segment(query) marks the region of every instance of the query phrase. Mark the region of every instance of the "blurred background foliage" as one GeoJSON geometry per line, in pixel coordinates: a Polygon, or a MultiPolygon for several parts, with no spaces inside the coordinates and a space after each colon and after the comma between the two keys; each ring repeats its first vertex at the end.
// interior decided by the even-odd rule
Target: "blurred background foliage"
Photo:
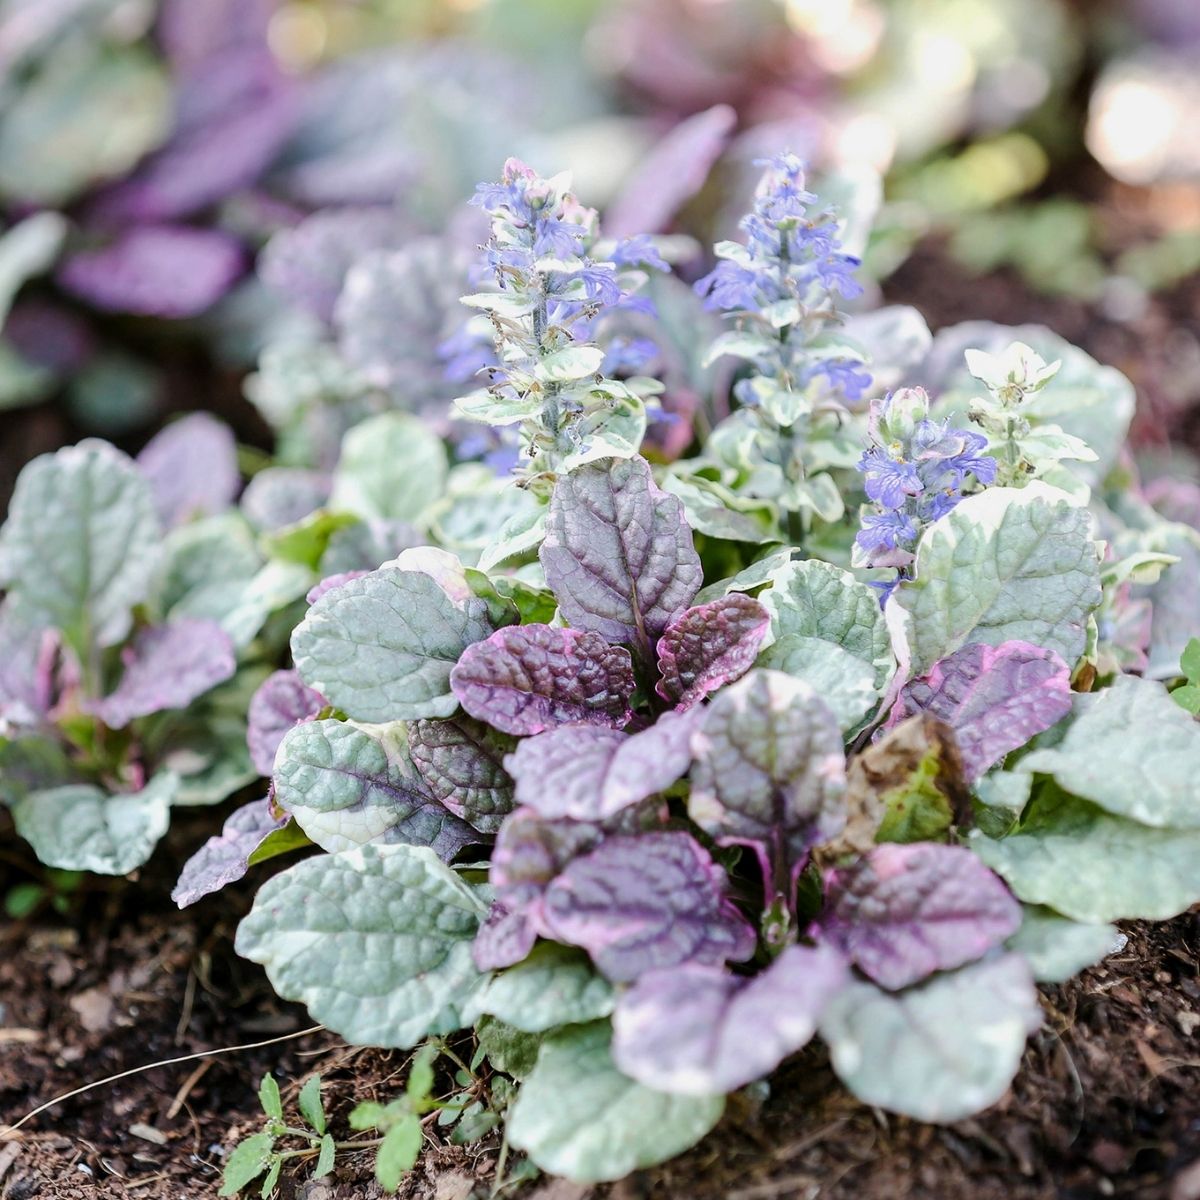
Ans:
{"type": "Polygon", "coordinates": [[[683,232],[703,241],[730,233],[760,154],[786,145],[825,176],[829,193],[861,212],[868,272],[879,281],[898,271],[917,247],[929,247],[969,278],[1004,274],[1032,294],[1086,304],[1113,321],[1136,321],[1153,292],[1190,285],[1200,263],[1200,5],[1194,0],[277,0],[0,0],[0,407],[11,410],[1,452],[5,480],[34,452],[86,432],[139,441],[170,410],[218,409],[245,439],[266,445],[267,431],[241,399],[241,380],[261,352],[313,320],[314,305],[295,304],[294,290],[315,287],[311,264],[329,272],[330,306],[346,265],[367,246],[402,247],[425,235],[443,236],[441,254],[472,247],[476,233],[462,201],[513,152],[544,170],[572,169],[578,194],[603,210],[615,232],[683,232]]]}

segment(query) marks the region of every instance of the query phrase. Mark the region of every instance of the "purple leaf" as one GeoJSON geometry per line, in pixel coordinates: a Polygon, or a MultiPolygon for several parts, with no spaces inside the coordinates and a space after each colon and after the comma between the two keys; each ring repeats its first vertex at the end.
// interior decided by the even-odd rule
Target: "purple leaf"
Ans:
{"type": "Polygon", "coordinates": [[[557,480],[549,507],[545,540],[539,554],[548,584],[558,600],[563,615],[571,626],[599,634],[612,642],[636,642],[648,648],[677,614],[688,606],[702,583],[702,568],[678,499],[658,489],[643,458],[609,460],[582,467],[557,480]]]}
{"type": "Polygon", "coordinates": [[[690,740],[702,714],[698,709],[685,713],[665,713],[654,726],[632,736],[608,728],[583,724],[563,726],[522,741],[504,762],[515,783],[517,803],[533,808],[547,818],[566,817],[578,820],[603,820],[669,786],[685,773],[691,761],[690,740]]]}
{"type": "Polygon", "coordinates": [[[229,636],[215,621],[199,618],[184,618],[165,625],[142,629],[123,653],[125,668],[120,684],[114,692],[91,705],[91,711],[112,729],[122,728],[134,719],[169,709],[182,709],[216,685],[232,677],[236,668],[235,650],[229,636]]]}
{"type": "Polygon", "coordinates": [[[675,619],[662,635],[657,647],[661,680],[655,687],[659,695],[682,708],[690,708],[710,693],[740,677],[753,665],[770,625],[770,614],[758,601],[740,593],[732,593],[721,598],[687,610],[675,619]]]}
{"type": "Polygon", "coordinates": [[[370,571],[361,569],[341,572],[327,576],[310,588],[306,595],[306,604],[312,605],[329,592],[344,584],[367,575],[370,571]]]}
{"type": "Polygon", "coordinates": [[[611,645],[594,633],[536,625],[505,627],[483,641],[467,647],[450,675],[451,688],[466,712],[504,732],[517,735],[532,735],[561,724],[577,721],[619,727],[629,719],[634,680],[631,657],[624,648],[611,645]]]}
{"type": "Polygon", "coordinates": [[[172,893],[172,899],[181,909],[242,878],[248,869],[248,858],[268,835],[281,827],[287,820],[274,817],[269,797],[242,806],[227,819],[220,834],[212,837],[185,864],[172,893]]]}
{"type": "Polygon", "coordinates": [[[176,221],[204,209],[256,181],[279,154],[296,120],[298,96],[295,82],[283,73],[265,44],[231,49],[197,64],[177,89],[175,126],[169,141],[140,166],[133,177],[111,188],[98,199],[91,210],[100,221],[109,225],[176,221]]]}
{"type": "Polygon", "coordinates": [[[636,167],[604,215],[604,229],[607,236],[621,238],[641,233],[657,233],[665,230],[676,211],[699,191],[737,123],[736,111],[728,105],[719,104],[682,121],[655,145],[636,167]]]}
{"type": "Polygon", "coordinates": [[[609,837],[590,853],[571,862],[546,890],[543,909],[551,934],[558,940],[587,949],[599,970],[614,982],[631,982],[647,971],[690,962],[714,964],[744,960],[754,952],[757,936],[725,894],[725,873],[690,835],[680,831],[609,837]]]}
{"type": "Polygon", "coordinates": [[[473,945],[473,957],[477,967],[483,971],[497,970],[514,965],[525,959],[533,948],[538,936],[536,924],[525,911],[511,911],[496,902],[481,925],[473,945]]]}
{"type": "Polygon", "coordinates": [[[409,752],[416,769],[432,792],[445,807],[483,833],[495,833],[514,806],[514,785],[504,768],[505,755],[514,745],[512,739],[469,717],[459,715],[446,720],[420,719],[409,725],[409,752]]]}
{"type": "Polygon", "coordinates": [[[697,765],[693,768],[689,814],[701,827],[724,843],[746,843],[755,847],[769,880],[768,859],[776,872],[798,870],[811,846],[835,837],[844,826],[845,757],[837,720],[809,685],[776,671],[755,670],[717,695],[692,743],[697,765]]]}
{"type": "Polygon", "coordinates": [[[193,413],[167,426],[150,440],[136,458],[138,466],[151,485],[159,515],[165,527],[170,528],[198,516],[217,514],[228,507],[236,497],[241,483],[234,436],[228,426],[206,413],[193,413]]]}
{"type": "Polygon", "coordinates": [[[1020,641],[1008,641],[997,647],[976,643],[968,644],[935,664],[925,676],[906,683],[888,720],[888,728],[921,711],[928,712],[953,728],[967,780],[977,779],[998,761],[1062,719],[1071,709],[1070,669],[1057,653],[1020,641]]]}
{"type": "Polygon", "coordinates": [[[58,273],[58,281],[67,291],[101,310],[180,320],[208,310],[234,283],[245,267],[242,245],[225,233],[177,226],[153,225],[130,228],[105,247],[78,252],[66,261],[58,273]]]}
{"type": "Polygon", "coordinates": [[[491,856],[489,878],[498,902],[513,911],[529,908],[538,909],[546,888],[573,859],[594,849],[605,836],[601,827],[593,823],[546,820],[532,809],[518,808],[504,821],[491,856]]]}
{"type": "Polygon", "coordinates": [[[830,872],[826,908],[820,922],[824,936],[879,985],[895,991],[920,981],[937,970],[949,970],[976,960],[1011,936],[1021,924],[1021,907],[1004,884],[967,848],[928,843],[879,845],[851,867],[830,872]]]}
{"type": "Polygon", "coordinates": [[[248,710],[247,742],[254,769],[267,778],[273,774],[275,755],[284,736],[294,725],[313,718],[327,705],[324,696],[305,685],[296,670],[279,670],[267,677],[253,695],[248,710]]]}
{"type": "Polygon", "coordinates": [[[206,0],[201,5],[192,0],[168,0],[162,7],[158,29],[159,38],[173,65],[179,70],[187,70],[232,47],[265,43],[271,17],[276,7],[276,0],[206,0]]]}
{"type": "Polygon", "coordinates": [[[850,978],[843,956],[829,946],[793,946],[785,949],[766,971],[754,977],[739,977],[722,968],[691,964],[645,974],[619,999],[614,1018],[613,1056],[620,1071],[646,1086],[673,1093],[706,1095],[729,1093],[768,1074],[812,1038],[823,1010],[850,978]]]}

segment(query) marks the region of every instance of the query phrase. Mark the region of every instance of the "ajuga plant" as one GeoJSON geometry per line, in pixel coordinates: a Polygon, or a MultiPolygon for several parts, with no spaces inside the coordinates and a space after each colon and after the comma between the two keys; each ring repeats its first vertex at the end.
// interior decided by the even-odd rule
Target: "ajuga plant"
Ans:
{"type": "Polygon", "coordinates": [[[264,672],[253,665],[268,618],[280,604],[249,528],[230,506],[240,486],[233,435],[212,417],[197,414],[165,428],[134,461],[106,443],[90,440],[31,461],[21,473],[0,539],[0,637],[5,662],[0,680],[0,798],[10,809],[17,830],[49,866],[124,875],[146,860],[167,827],[171,806],[216,804],[255,777],[245,742],[247,699],[264,672]]]}
{"type": "MultiPolygon", "coordinates": [[[[611,1179],[684,1150],[718,1122],[728,1094],[760,1079],[819,1034],[842,1081],[865,1103],[930,1121],[955,1121],[1001,1098],[1042,1018],[1035,981],[1065,979],[1118,944],[1114,920],[1173,916],[1200,898],[1200,727],[1160,681],[1181,676],[1176,593],[1163,592],[1192,542],[1122,478],[1117,455],[1133,402],[1127,382],[1044,332],[961,327],[938,336],[904,389],[839,399],[841,436],[855,445],[828,477],[840,489],[842,542],[805,535],[807,548],[693,534],[685,500],[665,489],[681,477],[633,453],[580,458],[599,368],[554,381],[537,363],[589,342],[533,318],[558,278],[589,269],[571,228],[551,263],[529,266],[536,197],[569,227],[563,189],[514,169],[481,196],[525,240],[492,311],[501,337],[496,389],[477,404],[512,406],[526,462],[547,500],[521,555],[468,565],[444,547],[410,546],[379,568],[323,582],[290,639],[295,671],[276,676],[254,702],[256,761],[272,775],[263,811],[320,848],[263,885],[237,936],[239,952],[264,965],[275,988],[352,1042],[402,1048],[474,1028],[491,1065],[520,1083],[504,1111],[506,1140],[544,1170],[580,1180],[611,1179]],[[1063,438],[1041,455],[1034,435],[1053,423],[1063,438]],[[846,569],[856,532],[866,561],[846,569]]],[[[263,833],[230,828],[190,881],[199,893],[243,872],[263,833]]],[[[792,365],[770,380],[771,395],[811,396],[792,365]]],[[[790,425],[801,451],[820,436],[805,407],[790,425]]],[[[894,378],[896,367],[876,352],[871,373],[894,378]]]]}

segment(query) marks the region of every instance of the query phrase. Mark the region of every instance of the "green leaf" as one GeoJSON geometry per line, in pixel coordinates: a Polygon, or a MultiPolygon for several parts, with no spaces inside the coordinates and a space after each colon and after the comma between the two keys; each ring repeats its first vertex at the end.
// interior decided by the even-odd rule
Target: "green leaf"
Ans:
{"type": "Polygon", "coordinates": [[[225,1197],[234,1196],[268,1168],[275,1140],[269,1133],[259,1133],[250,1136],[240,1142],[230,1154],[225,1165],[220,1196],[225,1197]]]}
{"type": "Polygon", "coordinates": [[[996,841],[976,834],[969,844],[986,864],[1001,875],[1019,898],[1031,904],[1044,904],[1077,921],[1095,923],[1131,918],[1158,920],[1174,917],[1200,899],[1200,830],[1155,829],[1106,813],[1096,806],[1066,794],[1051,784],[1043,787],[1018,832],[996,841]]]}
{"type": "Polygon", "coordinates": [[[604,399],[578,422],[573,433],[578,440],[578,448],[563,456],[559,469],[564,472],[571,471],[585,464],[609,458],[630,458],[637,454],[644,438],[647,425],[647,416],[643,402],[633,393],[611,395],[604,399]]]}
{"type": "Polygon", "coordinates": [[[1184,675],[1191,683],[1200,684],[1200,638],[1193,637],[1188,643],[1181,657],[1181,669],[1184,675]]]}
{"type": "Polygon", "coordinates": [[[524,1032],[494,1017],[485,1015],[476,1022],[476,1035],[480,1049],[495,1070],[502,1072],[517,1080],[523,1080],[530,1074],[536,1063],[542,1040],[538,1035],[524,1032]]]}
{"type": "Polygon", "coordinates": [[[420,1047],[413,1057],[406,1085],[406,1096],[411,1100],[418,1102],[426,1100],[432,1092],[435,1080],[433,1065],[439,1053],[437,1045],[427,1044],[420,1047]]]}
{"type": "Polygon", "coordinates": [[[313,1179],[319,1179],[330,1174],[334,1168],[336,1152],[336,1145],[332,1135],[325,1133],[321,1139],[320,1150],[313,1175],[313,1179]]]}
{"type": "Polygon", "coordinates": [[[290,819],[283,827],[268,834],[250,854],[247,860],[248,867],[272,858],[313,844],[294,821],[290,819]]]}
{"type": "Polygon", "coordinates": [[[788,546],[768,554],[747,566],[732,577],[709,584],[698,592],[693,602],[697,606],[733,592],[751,592],[769,582],[774,574],[791,561],[792,551],[788,546]]]}
{"type": "Polygon", "coordinates": [[[149,486],[130,458],[105,443],[90,440],[32,460],[21,472],[0,538],[0,581],[27,611],[62,630],[82,658],[94,645],[109,646],[123,639],[131,627],[130,609],[145,599],[158,556],[161,532],[149,486]]]}
{"type": "Polygon", "coordinates": [[[300,1112],[309,1125],[319,1134],[326,1134],[326,1118],[321,1097],[321,1078],[318,1074],[310,1077],[300,1089],[297,1104],[300,1112]]]}
{"type": "Polygon", "coordinates": [[[423,1142],[423,1133],[419,1118],[414,1114],[407,1114],[388,1130],[378,1151],[376,1165],[376,1176],[383,1189],[391,1194],[397,1191],[404,1175],[411,1171],[420,1153],[423,1142]]]}
{"type": "Polygon", "coordinates": [[[610,1015],[615,1004],[612,986],[595,971],[586,955],[574,949],[548,942],[538,944],[524,961],[495,976],[483,993],[479,1004],[483,1011],[524,1032],[538,1033],[563,1025],[585,1022],[610,1015]]]}
{"type": "Polygon", "coordinates": [[[24,204],[59,206],[89,186],[124,173],[168,134],[171,121],[170,89],[163,67],[147,49],[139,46],[116,47],[81,32],[62,38],[35,74],[9,86],[5,96],[5,120],[0,126],[0,196],[24,204]]]}
{"type": "Polygon", "coordinates": [[[1200,828],[1200,727],[1173,699],[1161,684],[1133,676],[1120,676],[1107,689],[1074,697],[1074,715],[1062,738],[1054,746],[1035,750],[1020,762],[1022,772],[1052,775],[1063,789],[1114,814],[1154,827],[1200,828]]]}
{"type": "Polygon", "coordinates": [[[1194,717],[1200,714],[1200,686],[1190,684],[1179,688],[1171,693],[1171,699],[1185,711],[1194,717]]]}
{"type": "Polygon", "coordinates": [[[282,1121],[283,1117],[282,1103],[278,1083],[269,1072],[261,1081],[259,1092],[260,1103],[264,1113],[267,1117],[282,1121]]]}
{"type": "Polygon", "coordinates": [[[108,795],[92,785],[76,784],[30,793],[13,805],[12,814],[18,834],[30,842],[40,861],[50,866],[107,875],[124,875],[145,863],[168,828],[170,804],[179,780],[171,772],[161,772],[139,793],[108,795]]]}
{"type": "Polygon", "coordinates": [[[450,672],[467,646],[487,637],[492,631],[484,601],[471,597],[456,604],[428,574],[384,567],[321,596],[292,635],[291,644],[295,664],[305,682],[354,719],[370,722],[450,716],[459,705],[449,686],[450,672]]]}
{"type": "Polygon", "coordinates": [[[257,573],[263,564],[252,529],[241,513],[234,511],[188,523],[172,529],[164,540],[164,557],[156,582],[157,605],[164,616],[188,616],[209,617],[222,623],[236,606],[241,590],[257,573]]]}
{"type": "Polygon", "coordinates": [[[314,1018],[355,1044],[407,1048],[433,1032],[447,1032],[469,1023],[475,1014],[476,996],[483,979],[473,963],[471,947],[484,908],[471,889],[427,848],[390,844],[307,859],[268,881],[259,891],[253,909],[237,929],[237,952],[264,965],[275,989],[282,997],[306,1004],[314,1018]]]}
{"type": "Polygon", "coordinates": [[[839,726],[845,734],[858,728],[879,702],[881,694],[875,683],[876,673],[874,666],[833,642],[821,638],[789,634],[781,636],[762,652],[757,661],[758,666],[780,671],[808,683],[820,696],[837,718],[839,726]]]}
{"type": "Polygon", "coordinates": [[[680,499],[689,525],[695,531],[713,538],[759,545],[778,540],[774,510],[769,503],[757,499],[740,497],[722,485],[702,477],[667,474],[662,484],[664,490],[680,499]]]}
{"type": "Polygon", "coordinates": [[[1071,665],[1084,651],[1087,618],[1101,602],[1096,543],[1091,538],[1089,512],[1072,504],[1062,492],[1036,481],[1021,489],[993,488],[964,500],[925,532],[918,547],[914,579],[900,584],[887,603],[887,619],[915,674],[924,674],[939,660],[971,641],[997,646],[1009,640],[1021,640],[1056,651],[1071,665]]]}
{"type": "Polygon", "coordinates": [[[348,1121],[351,1129],[358,1131],[374,1128],[380,1128],[387,1118],[387,1109],[382,1104],[372,1101],[366,1101],[358,1104],[349,1114],[348,1121]]]}
{"type": "Polygon", "coordinates": [[[449,812],[432,794],[409,759],[403,723],[377,727],[370,733],[350,723],[331,720],[301,722],[287,732],[276,754],[274,781],[278,803],[290,812],[311,841],[332,853],[373,842],[400,842],[430,846],[447,861],[465,844],[477,839],[469,826],[449,812]]]}
{"type": "Polygon", "coordinates": [[[543,381],[569,382],[595,375],[599,370],[604,358],[604,352],[598,347],[590,345],[580,345],[567,347],[544,356],[539,361],[534,370],[535,377],[543,381]]]}
{"type": "Polygon", "coordinates": [[[1065,982],[1082,970],[1099,962],[1124,944],[1124,938],[1113,925],[1076,922],[1047,908],[1039,906],[1024,906],[1022,925],[1006,944],[1009,949],[1022,955],[1029,964],[1035,979],[1040,982],[1055,983],[1065,982]]]}
{"type": "Polygon", "coordinates": [[[525,1151],[542,1170],[582,1183],[621,1179],[631,1171],[667,1160],[698,1142],[716,1123],[724,1109],[724,1096],[699,1097],[671,1095],[646,1088],[618,1072],[611,1059],[610,1048],[611,1030],[607,1021],[569,1027],[546,1039],[535,1068],[522,1087],[509,1114],[507,1132],[511,1146],[525,1151]]]}
{"type": "Polygon", "coordinates": [[[323,507],[296,522],[265,534],[261,540],[271,558],[301,565],[316,571],[333,535],[339,530],[357,524],[357,517],[350,512],[335,512],[323,507]]]}
{"type": "Polygon", "coordinates": [[[278,1184],[282,1167],[282,1157],[274,1156],[260,1190],[260,1197],[265,1200],[273,1193],[278,1184]]]}
{"type": "Polygon", "coordinates": [[[893,993],[861,980],[850,983],[827,1007],[819,1023],[837,1075],[861,1101],[925,1121],[950,1122],[974,1114],[1000,1100],[1018,1070],[1026,1039],[1041,1023],[1042,1015],[1028,967],[1020,957],[1011,953],[933,977],[924,984],[893,993]]]}
{"type": "Polygon", "coordinates": [[[364,518],[382,518],[415,521],[444,491],[449,467],[444,444],[424,420],[402,412],[386,412],[363,421],[349,430],[343,438],[339,461],[334,474],[330,508],[350,512],[364,518]]]}

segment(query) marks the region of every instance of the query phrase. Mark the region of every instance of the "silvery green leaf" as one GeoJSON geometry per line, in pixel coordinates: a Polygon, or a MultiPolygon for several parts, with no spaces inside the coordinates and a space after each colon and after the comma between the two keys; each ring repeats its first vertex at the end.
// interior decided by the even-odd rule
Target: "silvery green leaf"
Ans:
{"type": "Polygon", "coordinates": [[[614,1008],[613,987],[598,974],[581,951],[544,941],[536,946],[524,961],[495,976],[484,990],[479,1002],[481,1010],[524,1032],[539,1033],[564,1025],[579,1024],[608,1016],[614,1008]]]}
{"type": "Polygon", "coordinates": [[[563,456],[561,470],[572,471],[586,464],[612,458],[630,458],[638,453],[645,435],[647,423],[645,407],[641,399],[631,393],[610,396],[584,417],[575,427],[573,435],[577,440],[577,447],[563,456]]]}
{"type": "Polygon", "coordinates": [[[1063,983],[1123,947],[1127,939],[1113,925],[1076,922],[1042,906],[1024,906],[1022,925],[1006,943],[1008,948],[1024,957],[1038,982],[1063,983]]]}
{"type": "Polygon", "coordinates": [[[595,375],[599,370],[604,358],[604,351],[594,345],[574,345],[548,354],[539,359],[534,369],[535,377],[545,382],[569,382],[595,375]]]}
{"type": "Polygon", "coordinates": [[[0,803],[11,807],[30,792],[41,792],[75,783],[79,776],[67,755],[63,745],[55,736],[27,735],[14,738],[0,738],[0,803]]]}
{"type": "Polygon", "coordinates": [[[1149,826],[1200,830],[1200,726],[1159,683],[1132,676],[1118,676],[1111,686],[1094,693],[1073,696],[1074,714],[1058,744],[1035,750],[1020,762],[1022,772],[1051,775],[1063,789],[1110,812],[1149,826]]]}
{"type": "Polygon", "coordinates": [[[479,557],[478,566],[482,571],[490,571],[508,561],[521,558],[539,547],[545,534],[546,508],[535,503],[509,516],[484,547],[479,557]]]}
{"type": "Polygon", "coordinates": [[[541,541],[545,508],[542,500],[481,464],[460,464],[451,471],[446,494],[426,515],[430,534],[439,544],[454,550],[466,560],[479,559],[479,568],[487,570],[508,558],[525,555],[541,541]],[[499,541],[508,541],[499,558],[492,560],[489,554],[499,541]]]}
{"type": "Polygon", "coordinates": [[[108,38],[66,35],[16,89],[5,96],[5,119],[0,131],[0,193],[9,201],[51,207],[64,203],[89,186],[126,172],[170,131],[170,88],[162,66],[145,46],[115,46],[108,38]]]}
{"type": "Polygon", "coordinates": [[[269,466],[259,471],[250,481],[240,500],[241,511],[254,527],[264,534],[287,530],[320,510],[329,501],[330,477],[322,471],[287,466],[269,466]]]}
{"type": "Polygon", "coordinates": [[[131,460],[106,443],[91,440],[34,459],[21,471],[0,538],[0,581],[28,612],[62,630],[80,654],[93,645],[108,646],[123,639],[130,627],[130,608],[145,599],[158,558],[161,533],[149,487],[131,460]]]}
{"type": "Polygon", "coordinates": [[[273,779],[277,803],[290,812],[309,839],[331,853],[371,843],[400,843],[427,846],[447,862],[478,837],[471,828],[442,805],[425,784],[410,760],[401,726],[385,727],[377,737],[351,724],[328,719],[305,722],[293,727],[284,737],[277,752],[273,779]]]}
{"type": "Polygon", "coordinates": [[[205,615],[204,610],[213,607],[223,611],[215,615],[240,651],[245,649],[261,631],[269,616],[305,596],[314,581],[312,572],[300,564],[271,560],[251,578],[229,589],[219,599],[208,589],[191,594],[184,603],[178,605],[172,615],[205,615]]]}
{"type": "Polygon", "coordinates": [[[1126,437],[1135,406],[1134,390],[1128,379],[1112,367],[1104,366],[1045,327],[1033,325],[1009,327],[982,321],[972,321],[942,329],[934,339],[927,359],[911,373],[912,380],[926,386],[937,399],[934,416],[940,418],[965,416],[970,400],[981,391],[965,366],[964,353],[970,347],[999,354],[1014,342],[1024,343],[1047,361],[1062,360],[1056,376],[1021,406],[1036,423],[1051,422],[1084,441],[1097,455],[1096,463],[1072,463],[1070,471],[1090,484],[1100,483],[1115,464],[1126,437]]]}
{"type": "Polygon", "coordinates": [[[647,1086],[654,1085],[675,1094],[710,1095],[731,1092],[769,1074],[789,1055],[803,1047],[814,1035],[822,1010],[850,979],[844,958],[833,947],[792,945],[782,951],[766,969],[753,977],[739,976],[718,967],[687,965],[646,974],[620,996],[614,1016],[613,1055],[620,1069],[647,1086]]]}
{"type": "Polygon", "coordinates": [[[386,412],[359,423],[344,435],[329,504],[332,509],[349,511],[361,517],[414,521],[441,495],[449,468],[443,442],[423,420],[402,412],[386,412]]]}
{"type": "Polygon", "coordinates": [[[1096,543],[1092,540],[1089,515],[1059,491],[1035,480],[1022,489],[993,488],[969,497],[925,531],[918,546],[914,579],[900,583],[887,602],[886,616],[903,662],[916,674],[924,674],[938,661],[970,641],[996,646],[1015,639],[1055,651],[1072,666],[1084,651],[1087,618],[1101,602],[1096,543]]]}
{"type": "Polygon", "coordinates": [[[314,605],[292,635],[292,651],[296,666],[305,682],[354,719],[373,722],[449,716],[459,705],[449,685],[451,671],[467,647],[491,634],[484,601],[474,598],[457,605],[429,575],[384,567],[329,592],[314,605]]]}
{"type": "Polygon", "coordinates": [[[1153,609],[1147,676],[1156,679],[1168,679],[1177,675],[1180,658],[1189,641],[1197,632],[1195,597],[1200,593],[1200,532],[1182,524],[1173,523],[1163,527],[1159,549],[1177,556],[1179,561],[1164,572],[1161,578],[1146,592],[1153,609]]]}
{"type": "Polygon", "coordinates": [[[750,592],[769,582],[774,574],[791,561],[792,553],[791,548],[786,547],[774,551],[749,565],[730,578],[717,581],[706,586],[697,593],[694,603],[701,604],[733,592],[750,592]]]}
{"type": "Polygon", "coordinates": [[[510,1144],[527,1153],[544,1171],[583,1183],[620,1179],[635,1169],[664,1161],[695,1144],[716,1124],[724,1109],[724,1096],[682,1097],[651,1090],[621,1074],[613,1063],[610,1051],[611,1032],[606,1021],[569,1027],[545,1039],[536,1066],[522,1086],[508,1119],[507,1133],[510,1144]]]}
{"type": "Polygon", "coordinates": [[[319,565],[322,574],[329,575],[358,570],[373,570],[393,559],[406,549],[420,545],[423,539],[412,526],[404,522],[381,520],[364,520],[333,530],[319,565]]]}
{"type": "Polygon", "coordinates": [[[542,398],[534,393],[524,397],[504,392],[495,393],[482,388],[453,400],[454,413],[464,418],[496,426],[510,425],[539,416],[543,406],[542,398]]]}
{"type": "Polygon", "coordinates": [[[267,882],[258,893],[252,911],[239,925],[235,947],[241,955],[263,965],[278,995],[306,1004],[313,1018],[354,1044],[408,1048],[432,1033],[447,1033],[475,1019],[477,993],[484,980],[473,964],[470,946],[485,909],[471,889],[428,848],[402,845],[364,847],[305,860],[267,882]]]}
{"type": "Polygon", "coordinates": [[[873,393],[881,394],[896,388],[927,354],[932,342],[932,336],[924,317],[914,308],[903,305],[892,305],[866,312],[856,313],[847,318],[841,326],[841,332],[864,348],[873,382],[873,393]]]}
{"type": "Polygon", "coordinates": [[[1044,784],[1018,831],[998,840],[975,834],[969,844],[985,863],[1003,877],[1018,897],[1029,904],[1043,904],[1077,921],[1095,923],[1134,918],[1160,920],[1175,916],[1200,900],[1200,830],[1152,828],[1108,813],[1096,806],[1044,784]]]}
{"type": "MultiPolygon", "coordinates": [[[[722,485],[699,476],[668,474],[663,481],[663,489],[681,500],[688,523],[693,530],[709,537],[758,545],[776,541],[778,537],[774,512],[769,504],[757,499],[741,497],[722,485]]],[[[698,602],[715,597],[704,595],[710,589],[704,589],[697,597],[698,602]]]]}
{"type": "Polygon", "coordinates": [[[164,555],[155,586],[157,605],[164,617],[189,615],[221,621],[236,605],[239,588],[253,578],[263,564],[252,529],[240,513],[233,511],[186,524],[171,530],[164,540],[164,555]]]}
{"type": "Polygon", "coordinates": [[[759,657],[758,666],[779,671],[803,681],[814,689],[833,713],[845,734],[857,729],[879,703],[881,692],[877,687],[875,667],[834,642],[818,637],[785,634],[772,643],[759,657]]]}
{"type": "Polygon", "coordinates": [[[612,642],[643,640],[659,635],[675,614],[688,606],[702,582],[702,569],[678,500],[655,487],[646,461],[636,458],[589,464],[559,479],[553,492],[540,556],[548,584],[558,599],[564,617],[573,627],[598,633],[612,642]]]}
{"type": "Polygon", "coordinates": [[[838,1076],[862,1102],[925,1121],[951,1122],[977,1113],[1001,1099],[1017,1072],[1027,1037],[1041,1025],[1042,1015],[1028,966],[1019,955],[1006,954],[942,975],[900,993],[889,993],[867,982],[852,982],[825,1010],[820,1026],[838,1076]]]}
{"type": "Polygon", "coordinates": [[[495,833],[514,806],[514,786],[504,767],[505,755],[517,745],[513,739],[464,714],[458,714],[445,720],[421,720],[409,725],[409,752],[416,769],[434,796],[449,810],[483,833],[495,833]]]}
{"type": "Polygon", "coordinates": [[[43,211],[23,219],[0,235],[0,329],[4,325],[14,298],[21,287],[27,280],[43,273],[53,262],[68,231],[67,221],[59,212],[43,211]]]}
{"type": "Polygon", "coordinates": [[[688,809],[692,820],[720,841],[750,844],[763,856],[783,851],[788,864],[776,863],[777,868],[799,864],[813,844],[833,839],[844,826],[845,759],[841,734],[833,715],[809,685],[775,671],[756,670],[717,694],[692,742],[695,763],[688,809]]]}
{"type": "Polygon", "coordinates": [[[178,780],[171,772],[160,772],[140,792],[129,794],[108,794],[89,784],[74,784],[26,794],[11,809],[16,832],[30,843],[41,862],[55,868],[123,876],[146,862],[168,827],[170,807],[178,780]]]}

